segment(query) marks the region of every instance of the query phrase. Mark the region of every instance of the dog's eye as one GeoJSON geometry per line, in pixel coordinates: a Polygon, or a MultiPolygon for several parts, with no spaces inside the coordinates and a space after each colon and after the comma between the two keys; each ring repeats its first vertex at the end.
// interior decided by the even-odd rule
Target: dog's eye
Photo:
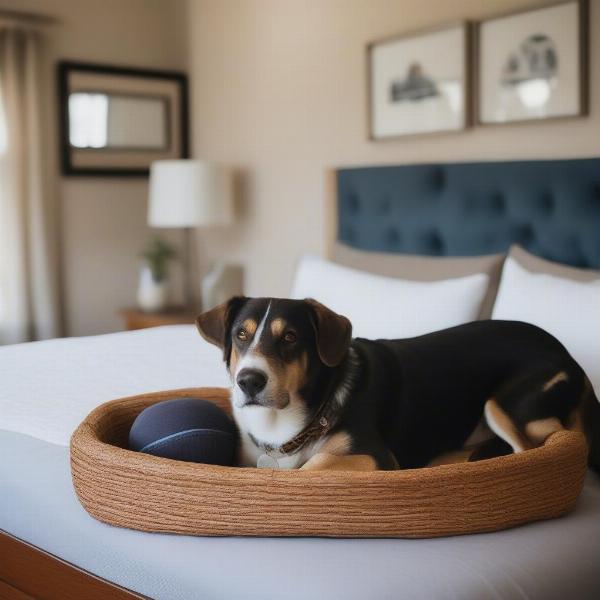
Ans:
{"type": "Polygon", "coordinates": [[[238,339],[241,341],[247,341],[248,337],[248,334],[246,330],[242,328],[238,330],[237,334],[236,334],[238,339]]]}
{"type": "Polygon", "coordinates": [[[297,337],[295,333],[291,331],[287,331],[283,337],[284,342],[289,343],[289,344],[294,343],[297,341],[297,337]]]}

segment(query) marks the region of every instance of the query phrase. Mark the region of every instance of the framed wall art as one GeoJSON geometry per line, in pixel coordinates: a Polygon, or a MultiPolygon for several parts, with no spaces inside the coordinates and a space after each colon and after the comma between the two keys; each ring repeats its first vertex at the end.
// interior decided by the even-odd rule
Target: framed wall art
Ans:
{"type": "Polygon", "coordinates": [[[587,109],[587,3],[583,0],[572,0],[567,2],[491,19],[481,22],[478,27],[477,43],[478,64],[477,73],[478,121],[481,125],[584,115],[587,109]]]}
{"type": "Polygon", "coordinates": [[[150,163],[160,159],[178,159],[188,157],[188,106],[187,79],[184,74],[175,72],[125,68],[74,62],[60,62],[58,69],[62,172],[66,175],[104,175],[111,176],[148,175],[150,163]]]}
{"type": "Polygon", "coordinates": [[[368,61],[369,135],[371,139],[378,140],[400,136],[462,130],[468,125],[469,116],[467,91],[469,87],[469,27],[467,23],[460,23],[416,34],[390,38],[370,44],[367,49],[368,61]]]}

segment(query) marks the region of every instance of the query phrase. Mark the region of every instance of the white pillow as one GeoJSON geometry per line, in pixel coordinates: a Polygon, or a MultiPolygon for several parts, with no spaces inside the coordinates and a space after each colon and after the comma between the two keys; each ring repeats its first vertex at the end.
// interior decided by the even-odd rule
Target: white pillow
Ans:
{"type": "Polygon", "coordinates": [[[515,320],[528,322],[541,327],[559,339],[587,373],[597,393],[600,392],[600,279],[589,282],[582,282],[546,274],[532,273],[523,267],[509,255],[504,266],[499,291],[493,311],[493,319],[515,320]]]}
{"type": "Polygon", "coordinates": [[[300,299],[311,297],[352,320],[354,337],[394,339],[415,336],[475,320],[479,314],[488,286],[489,277],[485,274],[476,274],[460,278],[431,282],[418,282],[380,276],[338,265],[316,257],[308,256],[302,258],[298,267],[291,297],[300,299]]]}

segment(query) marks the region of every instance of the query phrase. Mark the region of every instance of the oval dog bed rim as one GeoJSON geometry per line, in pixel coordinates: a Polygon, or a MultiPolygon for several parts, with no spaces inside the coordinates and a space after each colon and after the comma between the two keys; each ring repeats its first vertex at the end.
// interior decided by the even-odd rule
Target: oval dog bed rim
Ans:
{"type": "Polygon", "coordinates": [[[145,407],[165,399],[177,397],[200,397],[212,401],[229,412],[229,391],[222,388],[196,388],[139,395],[108,402],[94,409],[76,430],[71,438],[71,461],[74,486],[83,505],[93,516],[111,524],[146,530],[204,535],[315,535],[373,537],[425,537],[495,530],[534,520],[559,516],[572,508],[582,487],[586,469],[587,448],[582,434],[568,431],[554,433],[542,447],[525,452],[478,462],[446,465],[422,469],[391,471],[295,471],[216,466],[176,461],[134,452],[103,441],[122,440],[135,416],[145,407]]]}

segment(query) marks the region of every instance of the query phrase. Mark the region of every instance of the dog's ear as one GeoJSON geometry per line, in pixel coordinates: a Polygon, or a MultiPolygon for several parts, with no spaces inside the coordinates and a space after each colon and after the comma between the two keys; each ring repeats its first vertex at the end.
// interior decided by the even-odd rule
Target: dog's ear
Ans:
{"type": "Polygon", "coordinates": [[[230,332],[234,319],[248,298],[243,296],[236,296],[208,311],[203,313],[197,317],[196,322],[197,327],[202,337],[210,343],[220,347],[224,353],[224,360],[228,362],[231,349],[231,339],[230,332]]]}
{"type": "Polygon", "coordinates": [[[332,367],[339,365],[346,354],[350,345],[352,332],[352,326],[350,321],[345,317],[336,313],[320,303],[313,299],[305,299],[311,308],[313,315],[312,323],[315,331],[318,354],[325,365],[332,367]]]}

